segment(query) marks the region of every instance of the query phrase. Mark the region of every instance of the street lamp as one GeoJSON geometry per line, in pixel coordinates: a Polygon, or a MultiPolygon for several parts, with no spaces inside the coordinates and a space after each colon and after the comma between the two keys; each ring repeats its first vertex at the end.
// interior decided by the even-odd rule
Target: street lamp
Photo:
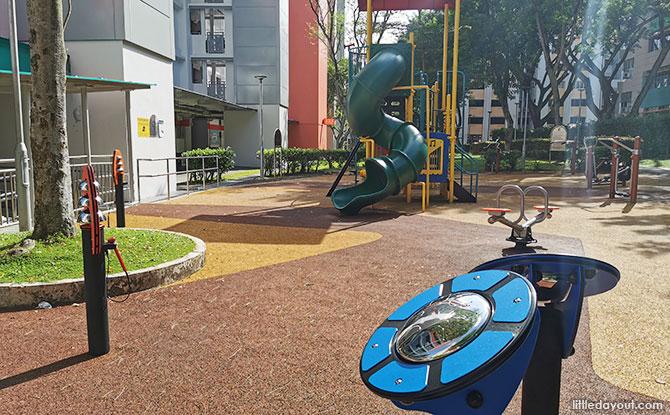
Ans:
{"type": "Polygon", "coordinates": [[[492,126],[491,125],[491,118],[492,110],[488,110],[488,129],[486,139],[486,141],[490,141],[491,137],[492,126]]]}
{"type": "Polygon", "coordinates": [[[526,153],[527,125],[528,127],[528,116],[529,98],[531,85],[524,88],[525,96],[524,94],[525,101],[521,104],[524,105],[525,103],[524,118],[523,122],[524,126],[524,132],[522,148],[522,170],[525,171],[526,153]]]}
{"type": "Polygon", "coordinates": [[[259,86],[260,90],[259,94],[260,100],[259,99],[260,113],[260,177],[263,178],[264,176],[264,154],[263,131],[263,80],[268,77],[265,75],[256,75],[255,78],[259,80],[259,86]]]}

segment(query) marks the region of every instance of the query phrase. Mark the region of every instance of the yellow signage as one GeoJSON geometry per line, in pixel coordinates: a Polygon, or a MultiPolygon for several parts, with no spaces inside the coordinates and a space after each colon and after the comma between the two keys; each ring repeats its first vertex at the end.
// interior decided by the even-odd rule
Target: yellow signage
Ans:
{"type": "Polygon", "coordinates": [[[150,137],[150,120],[146,118],[139,118],[137,119],[138,123],[138,136],[141,137],[150,137]]]}

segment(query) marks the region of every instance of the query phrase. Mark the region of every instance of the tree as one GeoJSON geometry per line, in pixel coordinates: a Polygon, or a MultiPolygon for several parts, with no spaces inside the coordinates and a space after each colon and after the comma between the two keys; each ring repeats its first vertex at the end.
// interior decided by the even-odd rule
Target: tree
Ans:
{"type": "Polygon", "coordinates": [[[576,41],[580,35],[581,23],[584,7],[584,0],[565,0],[561,2],[542,0],[534,0],[532,7],[545,66],[546,75],[548,79],[551,93],[551,99],[549,99],[550,111],[555,125],[562,124],[560,110],[565,100],[572,88],[565,88],[563,95],[560,90],[560,78],[569,70],[565,61],[565,56],[573,54],[576,46],[576,41]]]}
{"type": "Polygon", "coordinates": [[[666,16],[670,9],[670,1],[666,0],[652,1],[652,10],[658,18],[658,30],[651,34],[650,38],[660,44],[660,51],[642,87],[641,91],[636,98],[631,107],[630,115],[633,116],[639,115],[639,110],[648,92],[653,86],[655,77],[662,66],[670,50],[670,40],[668,39],[670,30],[669,23],[666,16]]]}
{"type": "Polygon", "coordinates": [[[613,85],[619,74],[624,63],[637,46],[646,29],[651,17],[649,13],[649,0],[591,0],[586,9],[583,24],[581,40],[577,48],[568,50],[564,57],[567,68],[578,78],[583,82],[586,95],[586,103],[589,110],[599,119],[611,119],[614,115],[619,94],[613,85]],[[599,97],[593,97],[590,73],[599,83],[601,93],[599,97]]]}
{"type": "Polygon", "coordinates": [[[63,31],[63,13],[61,0],[27,0],[31,58],[32,85],[31,94],[30,129],[34,171],[35,193],[35,227],[33,237],[41,239],[60,233],[70,237],[74,236],[76,228],[74,220],[72,186],[66,128],[66,54],[63,31]]]}
{"type": "MultiPolygon", "coordinates": [[[[325,46],[328,62],[329,112],[337,121],[332,128],[337,147],[342,147],[348,138],[350,129],[347,120],[347,102],[346,98],[348,86],[348,60],[338,56],[340,51],[344,49],[345,29],[345,13],[338,13],[338,0],[308,0],[311,9],[315,17],[312,33],[316,40],[325,46]]],[[[395,26],[390,21],[393,13],[385,12],[373,12],[373,31],[378,34],[378,42],[385,32],[395,26]]],[[[356,21],[361,22],[361,13],[357,5],[354,14],[356,21]]],[[[356,30],[354,29],[354,38],[356,38],[356,30]]]]}

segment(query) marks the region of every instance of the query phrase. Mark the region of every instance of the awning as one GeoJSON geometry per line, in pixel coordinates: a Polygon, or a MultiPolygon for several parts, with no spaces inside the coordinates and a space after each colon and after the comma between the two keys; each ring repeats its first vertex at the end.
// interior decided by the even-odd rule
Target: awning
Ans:
{"type": "MultiPolygon", "coordinates": [[[[388,10],[416,10],[420,9],[431,10],[444,10],[445,4],[449,4],[449,7],[452,11],[455,7],[455,0],[372,0],[372,7],[373,11],[388,10]]],[[[367,11],[367,0],[358,0],[358,4],[361,11],[367,11]]]]}
{"type": "Polygon", "coordinates": [[[174,107],[176,113],[188,116],[193,116],[207,118],[222,118],[225,111],[256,111],[256,109],[244,107],[224,100],[174,86],[174,107]]]}
{"type": "MultiPolygon", "coordinates": [[[[145,89],[150,89],[153,84],[140,83],[98,78],[71,76],[66,76],[67,82],[66,87],[68,93],[77,93],[85,89],[89,92],[98,92],[119,91],[145,89]]],[[[5,70],[0,70],[0,92],[5,91],[13,91],[12,76],[11,71],[5,70]]],[[[21,84],[31,86],[31,73],[21,72],[20,74],[21,84]]]]}

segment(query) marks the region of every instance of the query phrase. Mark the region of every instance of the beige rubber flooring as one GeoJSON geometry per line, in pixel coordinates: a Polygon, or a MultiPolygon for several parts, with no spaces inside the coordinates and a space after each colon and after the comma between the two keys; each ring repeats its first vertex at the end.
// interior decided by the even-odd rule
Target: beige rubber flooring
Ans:
{"type": "MultiPolygon", "coordinates": [[[[664,400],[670,400],[670,172],[657,170],[658,174],[646,170],[641,176],[637,204],[632,206],[623,199],[608,201],[607,196],[609,185],[599,185],[587,193],[584,175],[562,176],[555,174],[537,174],[530,176],[519,174],[484,174],[479,177],[483,190],[499,187],[504,184],[516,184],[524,188],[531,185],[544,186],[551,190],[550,204],[561,207],[550,219],[534,227],[533,231],[581,239],[586,256],[609,262],[621,271],[621,280],[614,290],[588,299],[593,367],[598,375],[615,385],[628,390],[664,400]],[[572,197],[580,189],[584,189],[582,196],[572,197]]],[[[496,206],[494,193],[481,193],[477,204],[449,204],[444,202],[437,189],[433,189],[431,205],[425,215],[464,222],[486,224],[487,214],[480,208],[496,206]]],[[[519,197],[505,191],[500,206],[512,209],[510,218],[518,218],[519,197]]],[[[416,206],[408,206],[399,196],[376,206],[384,209],[415,210],[416,206]]],[[[543,203],[540,198],[530,198],[531,203],[527,203],[527,217],[534,213],[531,205],[543,203]]],[[[415,191],[414,205],[418,205],[418,191],[415,191]]],[[[501,223],[490,226],[504,227],[501,223]]]]}

